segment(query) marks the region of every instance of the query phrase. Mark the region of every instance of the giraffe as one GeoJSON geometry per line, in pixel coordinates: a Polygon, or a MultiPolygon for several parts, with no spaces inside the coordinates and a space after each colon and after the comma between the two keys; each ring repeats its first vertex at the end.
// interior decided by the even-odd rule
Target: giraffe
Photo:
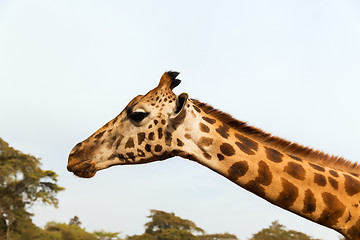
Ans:
{"type": "Polygon", "coordinates": [[[236,119],[225,113],[195,99],[190,99],[186,92],[175,96],[173,89],[181,82],[177,77],[179,73],[170,71],[163,74],[157,87],[145,94],[133,98],[121,113],[98,130],[88,138],[74,147],[69,155],[67,169],[79,177],[88,178],[93,177],[97,171],[116,165],[141,164],[178,156],[197,162],[224,176],[236,184],[273,204],[307,219],[337,231],[348,239],[360,239],[360,166],[339,157],[331,156],[273,136],[236,119]]]}

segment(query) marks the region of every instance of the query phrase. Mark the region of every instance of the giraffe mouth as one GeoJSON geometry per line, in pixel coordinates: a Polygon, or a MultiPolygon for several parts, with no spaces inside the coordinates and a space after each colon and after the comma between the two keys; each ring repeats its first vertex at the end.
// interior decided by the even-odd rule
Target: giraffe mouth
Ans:
{"type": "Polygon", "coordinates": [[[97,170],[95,167],[95,163],[94,163],[90,161],[78,161],[69,159],[69,162],[67,166],[67,170],[74,173],[76,176],[84,178],[90,178],[94,176],[96,174],[97,170]]]}

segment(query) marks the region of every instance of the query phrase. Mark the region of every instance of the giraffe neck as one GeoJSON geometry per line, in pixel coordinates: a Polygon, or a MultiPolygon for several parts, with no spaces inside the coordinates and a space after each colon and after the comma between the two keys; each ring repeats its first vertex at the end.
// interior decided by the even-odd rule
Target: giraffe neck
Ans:
{"type": "Polygon", "coordinates": [[[360,179],[357,175],[317,164],[305,157],[299,157],[288,152],[278,150],[255,139],[252,135],[241,132],[211,115],[207,114],[195,105],[192,115],[197,115],[195,119],[202,119],[194,122],[198,125],[198,133],[194,133],[194,129],[188,128],[185,137],[194,141],[192,149],[199,148],[189,154],[179,154],[185,157],[195,160],[215,171],[247,190],[282,208],[325,226],[331,228],[352,239],[360,239],[360,213],[359,209],[360,197],[360,179]]]}

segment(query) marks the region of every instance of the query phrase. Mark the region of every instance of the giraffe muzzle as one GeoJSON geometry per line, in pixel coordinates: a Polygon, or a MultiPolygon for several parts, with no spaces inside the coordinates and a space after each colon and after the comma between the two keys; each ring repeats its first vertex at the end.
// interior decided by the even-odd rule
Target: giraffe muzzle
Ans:
{"type": "Polygon", "coordinates": [[[94,176],[96,172],[95,163],[90,161],[78,161],[69,157],[69,161],[67,166],[67,170],[74,173],[76,176],[84,178],[90,178],[94,176]]]}
{"type": "Polygon", "coordinates": [[[95,163],[89,160],[85,157],[86,155],[82,149],[80,149],[82,145],[82,143],[78,143],[71,151],[68,160],[67,170],[74,173],[76,176],[86,178],[90,178],[94,176],[96,172],[95,163]]]}

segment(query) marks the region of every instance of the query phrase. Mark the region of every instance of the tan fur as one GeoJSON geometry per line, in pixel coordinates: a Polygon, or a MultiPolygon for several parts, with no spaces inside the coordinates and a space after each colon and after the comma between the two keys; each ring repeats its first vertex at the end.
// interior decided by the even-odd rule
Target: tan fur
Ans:
{"type": "Polygon", "coordinates": [[[360,174],[360,165],[356,163],[351,162],[341,157],[328,155],[318,150],[314,150],[310,148],[276,137],[257,128],[248,125],[246,122],[240,121],[234,118],[229,114],[223,112],[205,103],[203,103],[195,99],[191,99],[192,102],[206,113],[212,116],[240,132],[247,135],[255,140],[256,140],[267,146],[274,148],[282,152],[301,158],[305,158],[313,162],[323,166],[333,167],[333,168],[344,171],[354,174],[360,174]]]}

